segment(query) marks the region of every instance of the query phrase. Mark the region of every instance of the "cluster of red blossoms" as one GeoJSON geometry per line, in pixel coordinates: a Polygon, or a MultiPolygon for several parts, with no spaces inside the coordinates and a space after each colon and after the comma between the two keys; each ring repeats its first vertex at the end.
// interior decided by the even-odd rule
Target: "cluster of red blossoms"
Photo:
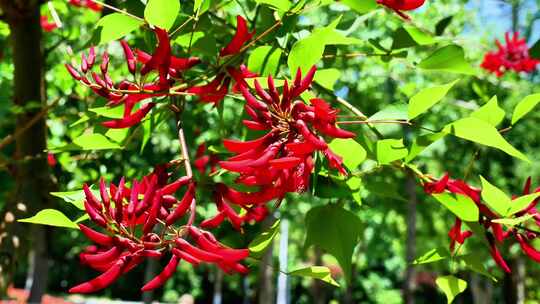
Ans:
{"type": "Polygon", "coordinates": [[[195,194],[195,184],[190,177],[184,176],[170,183],[166,166],[158,166],[151,174],[144,177],[141,181],[133,180],[131,188],[127,187],[123,177],[117,186],[111,183],[108,190],[102,178],[99,189],[101,198],[99,200],[85,184],[84,189],[86,197],[84,206],[91,220],[107,232],[102,233],[79,223],[81,231],[96,245],[88,247],[86,251],[79,255],[82,263],[102,272],[98,277],[69,289],[73,293],[91,293],[106,287],[114,282],[123,274],[128,272],[148,258],[158,259],[170,255],[170,260],[161,273],[144,285],[141,290],[147,291],[160,287],[174,274],[179,262],[183,260],[195,266],[203,262],[215,264],[227,273],[237,272],[246,274],[247,268],[238,262],[250,255],[248,249],[231,249],[222,244],[210,233],[194,226],[196,201],[195,194]],[[177,199],[174,195],[182,186],[187,188],[181,199],[177,199]],[[189,216],[184,225],[175,228],[172,224],[176,224],[189,212],[189,216]]]}
{"type": "Polygon", "coordinates": [[[218,103],[230,92],[243,95],[245,102],[244,109],[251,119],[242,121],[249,129],[268,132],[263,137],[250,141],[224,140],[224,147],[236,155],[220,162],[216,155],[205,155],[206,146],[199,146],[194,164],[201,174],[206,174],[207,168],[214,172],[218,164],[223,170],[239,174],[236,183],[258,188],[252,192],[241,192],[221,183],[214,185],[214,198],[219,214],[201,222],[198,229],[195,225],[195,199],[196,185],[190,174],[168,184],[167,166],[157,167],[153,173],[139,181],[134,180],[129,189],[122,178],[118,186],[111,184],[108,192],[103,180],[100,185],[101,200],[97,199],[85,185],[85,208],[92,221],[106,230],[103,234],[81,224],[82,233],[97,244],[81,255],[81,261],[103,273],[95,279],[72,288],[70,292],[93,292],[105,287],[147,258],[159,258],[171,254],[170,261],[161,274],[144,286],[143,292],[161,286],[174,272],[181,258],[195,265],[201,262],[214,263],[226,272],[246,273],[247,269],[239,262],[249,255],[248,249],[230,249],[217,241],[212,234],[201,229],[215,228],[227,220],[239,231],[245,223],[261,221],[269,214],[267,203],[274,200],[281,201],[287,192],[302,192],[308,189],[310,176],[314,168],[313,153],[322,152],[331,167],[346,175],[341,158],[330,150],[323,136],[331,138],[353,138],[355,134],[336,127],[337,112],[322,99],[314,98],[307,104],[298,98],[311,87],[316,69],[312,68],[303,77],[299,69],[291,84],[285,80],[279,91],[272,77],[268,77],[268,90],[264,90],[258,81],[254,79],[254,90],[246,80],[257,76],[242,65],[233,66],[234,56],[244,52],[254,33],[249,31],[245,19],[237,16],[237,31],[228,45],[221,50],[218,59],[223,62],[216,76],[208,82],[189,86],[182,73],[201,62],[198,57],[180,58],[172,55],[169,35],[165,30],[154,28],[158,43],[152,55],[139,50],[133,51],[125,41],[120,41],[132,80],[125,79],[115,83],[108,74],[109,56],[105,51],[98,69],[96,50],[92,48],[81,56],[81,65],[67,64],[66,68],[73,78],[107,100],[110,107],[125,105],[123,118],[102,123],[107,128],[128,128],[140,122],[156,104],[156,102],[141,102],[157,97],[180,95],[194,95],[202,102],[218,103]],[[188,186],[182,198],[178,201],[173,194],[182,186],[188,186]],[[190,216],[179,229],[174,225],[189,212],[190,216]],[[156,77],[149,77],[152,71],[156,77]]]}
{"type": "MultiPolygon", "coordinates": [[[[510,273],[511,270],[502,256],[498,247],[502,245],[510,236],[514,237],[520,245],[523,252],[534,261],[540,263],[540,252],[530,245],[529,241],[540,236],[532,230],[525,230],[521,231],[516,228],[505,230],[501,224],[492,221],[502,217],[493,211],[481,201],[481,190],[471,186],[462,180],[449,178],[449,174],[445,174],[442,178],[436,181],[425,183],[424,188],[425,192],[429,194],[436,193],[442,193],[446,191],[467,196],[478,206],[480,213],[478,223],[485,228],[485,235],[490,245],[490,253],[497,265],[506,272],[510,273]]],[[[473,234],[472,231],[462,231],[462,221],[457,217],[455,223],[448,234],[451,240],[450,249],[454,251],[456,243],[463,244],[467,238],[473,234]]],[[[531,214],[535,220],[537,226],[540,227],[540,214],[536,208],[540,199],[535,199],[526,207],[515,215],[522,216],[527,214],[531,214]]],[[[531,178],[527,178],[523,191],[524,195],[531,193],[531,178]]],[[[532,192],[540,192],[540,186],[532,192]]]]}
{"type": "Polygon", "coordinates": [[[334,138],[353,138],[356,134],[336,127],[337,110],[333,109],[322,99],[310,99],[310,106],[297,98],[310,87],[315,73],[315,66],[303,78],[299,69],[291,86],[285,79],[281,92],[278,91],[272,77],[267,78],[268,91],[264,90],[258,81],[254,81],[256,98],[250,91],[248,86],[240,85],[239,88],[246,102],[244,109],[251,119],[242,121],[246,127],[253,130],[267,131],[266,135],[250,141],[224,140],[225,148],[236,155],[218,163],[223,169],[240,174],[235,183],[251,186],[259,187],[258,191],[247,193],[240,192],[220,184],[216,187],[215,201],[219,211],[216,217],[201,224],[207,228],[211,228],[220,224],[224,219],[228,219],[235,228],[239,229],[242,223],[254,219],[264,218],[266,211],[264,204],[275,199],[279,201],[289,192],[302,192],[308,189],[310,177],[314,167],[313,154],[317,151],[323,152],[330,166],[343,174],[346,174],[341,158],[330,150],[322,135],[334,138]],[[233,204],[240,207],[246,211],[244,216],[240,217],[228,204],[233,204]]]}
{"type": "Polygon", "coordinates": [[[498,40],[495,41],[499,50],[486,53],[480,66],[499,77],[501,77],[506,71],[511,70],[518,72],[522,72],[529,73],[535,70],[536,66],[540,61],[537,60],[530,57],[528,47],[525,39],[520,39],[518,32],[513,33],[512,38],[510,33],[506,31],[505,36],[506,45],[504,45],[498,40]]]}

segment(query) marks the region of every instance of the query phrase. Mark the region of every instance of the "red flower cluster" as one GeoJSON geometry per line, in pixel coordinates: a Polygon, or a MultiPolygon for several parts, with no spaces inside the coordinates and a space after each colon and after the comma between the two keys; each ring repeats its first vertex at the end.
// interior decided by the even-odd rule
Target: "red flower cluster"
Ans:
{"type": "Polygon", "coordinates": [[[103,10],[103,6],[97,3],[92,0],[69,0],[69,4],[70,4],[77,7],[83,7],[87,8],[96,12],[100,12],[103,10]]]}
{"type": "Polygon", "coordinates": [[[217,155],[211,152],[207,153],[206,145],[203,143],[198,146],[196,153],[194,163],[193,161],[194,166],[202,175],[205,174],[208,168],[210,169],[210,173],[213,173],[217,171],[217,166],[219,159],[217,155]]]}
{"type": "Polygon", "coordinates": [[[207,227],[214,226],[226,218],[238,229],[245,221],[262,218],[267,211],[258,207],[274,199],[281,200],[287,192],[302,192],[308,189],[310,176],[313,170],[313,154],[317,151],[323,152],[331,167],[346,175],[341,158],[332,152],[321,135],[325,135],[334,138],[354,138],[355,134],[336,127],[336,115],[338,111],[332,108],[322,99],[312,99],[309,106],[297,98],[311,86],[316,69],[314,67],[302,78],[300,68],[291,86],[285,79],[281,94],[277,89],[272,76],[268,77],[268,90],[264,90],[258,81],[254,81],[256,97],[250,92],[247,85],[241,85],[240,89],[246,101],[244,108],[251,119],[242,121],[251,130],[267,131],[267,134],[257,139],[248,141],[224,140],[225,148],[236,155],[219,163],[223,169],[240,174],[235,182],[248,186],[255,186],[260,188],[258,192],[244,193],[220,185],[216,188],[215,201],[219,211],[215,219],[207,227]],[[231,203],[243,208],[247,211],[245,217],[239,217],[229,205],[231,203]]]}
{"type": "MultiPolygon", "coordinates": [[[[528,242],[529,239],[534,239],[540,235],[528,232],[524,234],[515,229],[505,231],[502,225],[491,221],[501,217],[481,202],[481,190],[470,186],[462,180],[458,180],[450,179],[447,173],[442,178],[437,181],[429,182],[424,184],[424,191],[429,194],[436,193],[441,193],[447,191],[453,193],[465,195],[472,199],[478,207],[480,212],[480,217],[478,221],[485,229],[486,237],[490,245],[490,253],[496,263],[500,267],[506,272],[512,272],[499,251],[497,244],[502,244],[510,235],[514,235],[521,247],[524,253],[532,259],[540,263],[540,252],[533,248],[528,242]]],[[[465,240],[472,235],[472,231],[462,231],[461,228],[462,221],[456,217],[456,221],[449,233],[451,240],[450,248],[453,252],[456,243],[463,244],[465,240]]],[[[535,199],[525,208],[516,214],[516,216],[521,216],[528,213],[534,215],[537,224],[540,228],[540,215],[536,209],[539,199],[535,199]]],[[[530,194],[531,179],[529,178],[524,187],[523,194],[530,194]]],[[[534,192],[540,192],[539,186],[534,192]]]]}
{"type": "Polygon", "coordinates": [[[377,3],[381,5],[385,6],[392,10],[401,17],[406,20],[410,20],[410,17],[401,11],[408,11],[416,9],[423,5],[425,2],[425,0],[377,0],[377,3]]]}
{"type": "Polygon", "coordinates": [[[154,31],[158,39],[158,45],[152,56],[137,49],[137,57],[125,41],[121,42],[129,72],[137,79],[137,75],[143,77],[154,70],[158,72],[158,80],[140,86],[138,81],[129,81],[125,79],[115,85],[108,73],[109,61],[109,56],[107,52],[103,54],[99,72],[91,71],[96,61],[96,55],[94,47],[90,48],[88,55],[82,54],[80,69],[76,69],[73,65],[66,64],[67,69],[71,76],[91,89],[97,94],[109,100],[108,106],[124,105],[124,114],[122,119],[104,122],[103,125],[109,128],[128,128],[140,122],[156,104],[152,102],[146,103],[137,110],[133,112],[134,107],[139,103],[149,98],[170,95],[169,90],[174,83],[182,78],[182,73],[200,62],[199,58],[179,58],[171,55],[170,41],[166,31],[156,28],[154,31]],[[139,69],[138,63],[142,64],[139,69]]]}
{"type": "MultiPolygon", "coordinates": [[[[109,100],[108,106],[116,106],[121,104],[125,106],[124,115],[122,119],[105,122],[102,124],[109,128],[128,128],[140,122],[156,104],[152,102],[142,105],[137,111],[131,112],[138,103],[150,98],[178,94],[190,94],[198,96],[201,101],[217,103],[222,100],[229,91],[229,87],[233,78],[236,82],[235,88],[240,84],[245,85],[245,79],[256,76],[243,65],[238,68],[230,66],[226,66],[226,72],[218,73],[214,79],[208,84],[194,86],[187,88],[183,82],[183,72],[200,63],[200,59],[195,57],[185,58],[172,56],[169,36],[165,30],[158,28],[154,28],[158,44],[152,55],[140,50],[136,50],[136,56],[125,41],[121,41],[129,72],[134,76],[135,81],[129,81],[125,79],[115,84],[108,74],[109,58],[107,52],[103,54],[99,72],[91,71],[96,59],[95,49],[91,47],[88,56],[83,53],[80,68],[76,69],[73,65],[66,64],[66,67],[71,76],[90,88],[97,94],[109,100]],[[151,71],[157,71],[158,79],[152,82],[139,85],[151,71]]],[[[231,42],[219,52],[221,57],[237,54],[253,34],[248,32],[246,22],[242,17],[237,16],[237,31],[231,42]]]]}
{"type": "Polygon", "coordinates": [[[530,57],[528,48],[525,39],[519,39],[519,33],[515,32],[511,38],[510,33],[506,31],[505,36],[506,45],[501,44],[499,40],[496,40],[498,51],[489,52],[485,54],[481,67],[491,72],[500,77],[508,70],[513,70],[516,72],[524,72],[529,73],[535,70],[536,66],[540,61],[537,60],[530,57]]]}
{"type": "Polygon", "coordinates": [[[40,24],[42,28],[45,32],[51,32],[58,28],[58,26],[55,21],[51,22],[50,22],[47,16],[43,15],[40,18],[40,24]]]}
{"type": "Polygon", "coordinates": [[[248,249],[235,249],[229,248],[217,241],[211,233],[200,229],[194,226],[196,200],[195,195],[195,184],[190,177],[182,177],[172,183],[168,183],[169,176],[165,166],[158,166],[150,175],[146,176],[141,181],[133,180],[131,189],[127,187],[123,178],[117,186],[111,183],[108,191],[103,178],[100,183],[100,201],[85,184],[84,189],[86,197],[84,205],[87,212],[93,222],[108,232],[102,233],[81,224],[79,225],[82,232],[96,244],[80,255],[82,263],[102,272],[98,277],[69,289],[73,293],[91,293],[106,287],[148,258],[158,259],[170,254],[170,260],[161,273],[142,287],[142,291],[152,290],[164,284],[174,273],[181,259],[196,266],[202,262],[215,264],[227,273],[235,272],[246,273],[248,269],[238,262],[250,255],[248,249]],[[190,215],[185,224],[177,228],[172,226],[189,212],[190,215]],[[181,199],[177,199],[174,195],[183,186],[188,187],[181,199]]]}

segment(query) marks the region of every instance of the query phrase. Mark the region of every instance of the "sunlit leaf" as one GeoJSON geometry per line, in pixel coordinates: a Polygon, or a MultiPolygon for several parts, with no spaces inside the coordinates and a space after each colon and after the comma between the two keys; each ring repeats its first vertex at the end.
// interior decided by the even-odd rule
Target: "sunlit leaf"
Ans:
{"type": "Polygon", "coordinates": [[[53,209],[45,209],[40,211],[35,215],[29,218],[19,219],[18,222],[22,222],[36,224],[46,225],[65,228],[80,229],[77,225],[61,212],[57,210],[53,209]]]}

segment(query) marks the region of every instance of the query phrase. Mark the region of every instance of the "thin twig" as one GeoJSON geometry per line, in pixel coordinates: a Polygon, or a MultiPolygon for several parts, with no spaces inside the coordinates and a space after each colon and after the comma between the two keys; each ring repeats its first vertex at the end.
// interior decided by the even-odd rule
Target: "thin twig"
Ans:
{"type": "Polygon", "coordinates": [[[94,0],[94,2],[113,11],[120,13],[140,21],[145,22],[145,20],[124,10],[122,10],[110,5],[99,0],[94,0]]]}
{"type": "MultiPolygon", "coordinates": [[[[182,157],[184,160],[184,164],[186,172],[186,175],[190,178],[193,176],[188,150],[182,125],[182,121],[180,119],[177,119],[177,123],[178,137],[180,144],[181,151],[182,157]]],[[[179,112],[177,116],[179,118],[179,112]]]]}
{"type": "Polygon", "coordinates": [[[14,141],[36,123],[44,116],[47,114],[48,110],[56,106],[60,99],[61,98],[57,98],[54,102],[44,108],[33,117],[23,126],[15,131],[14,133],[7,136],[3,138],[0,142],[0,150],[14,141]]]}

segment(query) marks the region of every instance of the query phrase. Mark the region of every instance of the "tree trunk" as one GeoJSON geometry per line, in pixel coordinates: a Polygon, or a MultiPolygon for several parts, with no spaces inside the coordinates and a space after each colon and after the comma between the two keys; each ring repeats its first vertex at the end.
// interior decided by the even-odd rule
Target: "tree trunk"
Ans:
{"type": "MultiPolygon", "coordinates": [[[[41,118],[15,140],[14,173],[16,184],[15,190],[0,216],[2,231],[0,238],[0,297],[4,297],[7,287],[11,282],[19,258],[27,256],[30,243],[35,254],[32,284],[30,298],[31,302],[39,302],[46,285],[47,271],[47,254],[45,231],[44,227],[33,227],[28,224],[20,224],[16,220],[34,215],[38,210],[46,207],[49,199],[48,191],[52,183],[50,177],[45,150],[46,146],[46,130],[45,119],[41,118]]],[[[13,98],[16,105],[26,110],[17,116],[16,130],[21,130],[31,118],[42,110],[38,107],[29,110],[24,107],[31,102],[44,103],[43,56],[41,42],[40,9],[39,0],[0,0],[0,5],[11,30],[11,45],[13,50],[14,80],[13,98]]]]}
{"type": "Polygon", "coordinates": [[[406,178],[406,191],[409,197],[407,216],[407,227],[406,250],[406,258],[407,266],[405,275],[404,290],[403,289],[405,303],[410,304],[414,304],[415,301],[414,296],[415,283],[414,279],[415,271],[413,263],[416,255],[416,213],[417,205],[416,184],[413,176],[410,173],[406,178]]]}

